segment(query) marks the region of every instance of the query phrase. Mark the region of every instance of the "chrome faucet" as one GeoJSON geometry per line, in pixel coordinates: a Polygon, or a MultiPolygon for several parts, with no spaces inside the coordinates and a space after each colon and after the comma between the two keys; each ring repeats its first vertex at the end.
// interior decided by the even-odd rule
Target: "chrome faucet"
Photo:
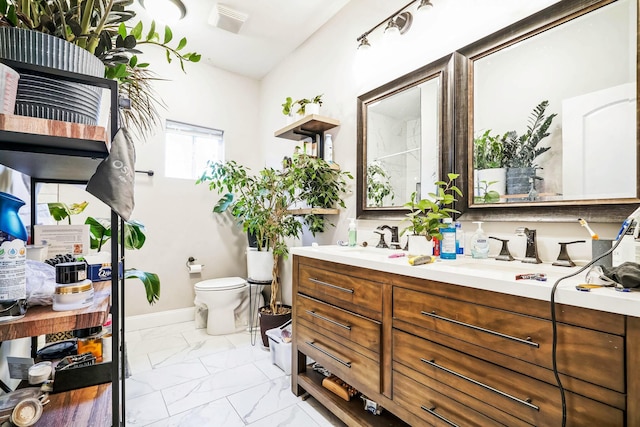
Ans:
{"type": "Polygon", "coordinates": [[[377,246],[379,248],[383,248],[400,249],[399,238],[398,231],[399,233],[398,226],[393,226],[383,225],[378,227],[374,232],[380,234],[380,241],[377,246]],[[384,236],[384,230],[390,230],[391,234],[391,241],[389,245],[387,245],[384,236]]]}
{"type": "Polygon", "coordinates": [[[537,250],[537,246],[535,238],[536,236],[536,230],[530,230],[525,227],[520,227],[516,229],[516,235],[521,236],[526,236],[526,246],[525,257],[521,262],[527,263],[531,263],[535,264],[542,263],[538,255],[537,250]]]}

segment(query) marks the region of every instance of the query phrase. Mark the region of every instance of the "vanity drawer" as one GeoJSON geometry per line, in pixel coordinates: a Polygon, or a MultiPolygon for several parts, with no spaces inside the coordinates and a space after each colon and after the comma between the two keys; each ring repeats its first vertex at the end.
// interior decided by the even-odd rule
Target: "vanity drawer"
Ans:
{"type": "MultiPolygon", "coordinates": [[[[562,413],[560,395],[557,387],[446,347],[401,331],[394,329],[393,334],[394,357],[393,362],[394,371],[400,372],[433,389],[440,390],[436,384],[444,384],[458,391],[459,401],[495,419],[513,426],[515,421],[508,421],[511,416],[529,424],[541,426],[561,424],[562,413]],[[492,402],[490,407],[484,402],[492,402]]],[[[588,426],[623,426],[623,411],[570,392],[566,392],[568,415],[572,425],[588,426]]]]}
{"type": "Polygon", "coordinates": [[[368,279],[348,275],[343,271],[333,271],[300,264],[298,279],[298,291],[305,294],[330,303],[376,320],[381,320],[382,304],[382,284],[368,279]]]}
{"type": "MultiPolygon", "coordinates": [[[[483,348],[523,360],[550,369],[552,368],[552,325],[550,321],[482,305],[483,301],[469,303],[394,286],[393,297],[393,308],[394,326],[403,329],[402,322],[424,328],[465,341],[483,348]]],[[[625,393],[624,366],[624,338],[616,335],[564,324],[558,324],[558,354],[557,361],[560,372],[619,392],[625,393]]]]}
{"type": "Polygon", "coordinates": [[[380,369],[379,363],[374,361],[334,340],[325,336],[318,332],[301,324],[297,324],[295,330],[295,337],[298,349],[337,376],[363,393],[372,396],[381,392],[380,369]]]}
{"type": "Polygon", "coordinates": [[[380,343],[381,327],[380,323],[353,313],[308,297],[299,294],[296,299],[297,319],[305,321],[315,329],[321,328],[330,332],[358,346],[362,346],[364,351],[371,351],[379,355],[380,351],[380,343]]]}
{"type": "Polygon", "coordinates": [[[503,426],[507,424],[500,423],[444,395],[440,390],[427,387],[400,373],[394,371],[393,384],[393,402],[421,418],[430,425],[437,426],[475,426],[480,427],[503,426]]]}

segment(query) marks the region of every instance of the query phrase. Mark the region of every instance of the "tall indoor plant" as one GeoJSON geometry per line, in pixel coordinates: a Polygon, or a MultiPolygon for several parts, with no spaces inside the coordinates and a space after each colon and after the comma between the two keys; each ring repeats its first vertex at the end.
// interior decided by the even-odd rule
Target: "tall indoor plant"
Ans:
{"type": "Polygon", "coordinates": [[[401,234],[410,233],[408,238],[409,246],[408,250],[411,254],[420,255],[431,255],[429,248],[433,247],[433,238],[441,239],[440,229],[446,226],[442,223],[442,219],[451,217],[451,214],[460,212],[452,208],[456,200],[455,195],[462,196],[462,192],[458,187],[454,185],[454,181],[459,177],[459,174],[448,173],[447,181],[438,181],[433,184],[436,186],[436,192],[428,194],[428,197],[420,200],[415,192],[411,194],[410,201],[402,205],[410,210],[403,222],[410,224],[402,230],[401,234]]]}
{"type": "Polygon", "coordinates": [[[347,190],[347,178],[353,179],[351,174],[334,168],[324,160],[295,152],[292,158],[285,158],[280,169],[266,167],[251,176],[248,168],[233,161],[209,163],[208,167],[196,183],[208,183],[210,190],[223,194],[213,209],[217,213],[230,212],[244,231],[253,234],[256,238],[259,251],[271,250],[273,255],[271,286],[271,299],[268,307],[263,308],[262,312],[277,314],[287,310],[278,303],[280,295],[279,278],[279,260],[288,256],[287,238],[299,238],[302,234],[304,222],[312,233],[323,232],[327,219],[308,210],[298,212],[294,209],[304,207],[316,207],[325,208],[339,206],[345,208],[342,198],[347,190]]]}
{"type": "Polygon", "coordinates": [[[120,94],[131,101],[131,108],[123,110],[124,124],[137,129],[141,135],[148,135],[159,122],[157,107],[164,105],[153,89],[152,82],[160,78],[150,70],[150,64],[140,59],[142,52],[138,49],[142,45],[154,45],[164,49],[168,63],[175,57],[184,71],[184,62],[199,62],[200,54],[184,51],[188,39],[182,38],[176,42],[170,27],[165,26],[160,34],[153,21],[148,29],[144,29],[142,22],[131,23],[136,13],[129,9],[134,0],[0,0],[0,26],[37,31],[62,39],[91,53],[101,60],[104,65],[104,77],[118,81],[120,94]]]}

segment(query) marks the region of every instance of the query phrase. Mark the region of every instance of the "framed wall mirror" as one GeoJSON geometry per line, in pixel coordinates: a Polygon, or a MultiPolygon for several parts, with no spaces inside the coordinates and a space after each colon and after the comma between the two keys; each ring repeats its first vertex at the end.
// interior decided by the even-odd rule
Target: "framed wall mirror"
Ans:
{"type": "Polygon", "coordinates": [[[453,166],[451,132],[446,124],[453,123],[448,79],[453,75],[453,56],[450,55],[358,97],[357,173],[357,218],[398,218],[408,210],[403,207],[414,191],[423,198],[436,187],[432,184],[441,179],[444,171],[450,171],[453,166]]]}
{"type": "Polygon", "coordinates": [[[456,170],[467,172],[465,186],[466,202],[464,219],[506,219],[527,218],[538,221],[553,221],[582,217],[597,221],[619,220],[626,217],[640,201],[638,178],[639,171],[637,85],[638,59],[638,0],[566,0],[558,3],[534,15],[460,50],[464,58],[462,69],[464,83],[459,105],[467,105],[466,113],[460,116],[456,129],[457,149],[456,170]]]}

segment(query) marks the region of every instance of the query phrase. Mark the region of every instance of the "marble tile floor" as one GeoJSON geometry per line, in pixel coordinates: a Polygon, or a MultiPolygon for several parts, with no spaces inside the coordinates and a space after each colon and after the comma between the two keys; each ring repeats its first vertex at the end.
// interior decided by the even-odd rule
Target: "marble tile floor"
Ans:
{"type": "Polygon", "coordinates": [[[126,338],[130,377],[126,380],[125,393],[126,426],[174,427],[183,426],[213,427],[344,426],[341,422],[311,397],[304,399],[293,394],[290,389],[290,376],[286,376],[280,368],[272,364],[269,349],[263,349],[259,335],[256,344],[252,346],[249,332],[220,336],[208,336],[205,329],[196,329],[195,322],[185,322],[169,326],[126,332],[126,338]]]}

